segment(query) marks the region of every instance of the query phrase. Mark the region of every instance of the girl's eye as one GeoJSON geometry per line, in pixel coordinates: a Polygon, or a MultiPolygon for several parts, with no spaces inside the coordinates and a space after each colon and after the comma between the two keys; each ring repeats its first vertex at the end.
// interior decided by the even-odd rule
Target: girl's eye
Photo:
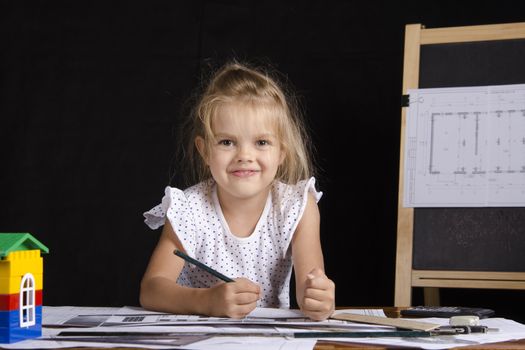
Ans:
{"type": "Polygon", "coordinates": [[[257,143],[258,146],[266,146],[270,144],[268,140],[258,140],[257,143]]]}
{"type": "Polygon", "coordinates": [[[219,141],[219,145],[228,146],[229,146],[233,145],[233,141],[232,140],[224,139],[219,141]]]}

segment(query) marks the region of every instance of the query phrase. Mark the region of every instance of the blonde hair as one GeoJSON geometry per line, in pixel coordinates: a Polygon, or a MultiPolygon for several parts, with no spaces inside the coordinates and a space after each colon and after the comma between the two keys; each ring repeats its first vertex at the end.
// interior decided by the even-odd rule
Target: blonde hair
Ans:
{"type": "Polygon", "coordinates": [[[270,77],[269,72],[236,62],[232,62],[225,65],[213,75],[204,91],[200,96],[190,114],[181,136],[186,138],[181,155],[186,167],[186,186],[210,179],[211,175],[210,171],[195,145],[196,137],[202,137],[205,142],[205,148],[209,152],[214,136],[212,128],[212,119],[222,105],[226,103],[248,103],[255,108],[263,108],[275,117],[278,137],[282,151],[285,155],[276,175],[276,179],[289,184],[294,184],[313,175],[313,164],[311,158],[311,145],[295,97],[286,94],[275,78],[270,77]]]}

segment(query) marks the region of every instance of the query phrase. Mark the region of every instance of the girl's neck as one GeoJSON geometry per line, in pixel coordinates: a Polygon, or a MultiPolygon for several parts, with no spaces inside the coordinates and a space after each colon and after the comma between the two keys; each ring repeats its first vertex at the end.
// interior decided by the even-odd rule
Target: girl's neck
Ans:
{"type": "Polygon", "coordinates": [[[247,237],[252,234],[264,210],[268,198],[269,190],[262,192],[255,197],[245,198],[236,198],[224,193],[221,193],[220,189],[217,189],[217,195],[222,212],[225,219],[232,234],[239,237],[247,237]]]}

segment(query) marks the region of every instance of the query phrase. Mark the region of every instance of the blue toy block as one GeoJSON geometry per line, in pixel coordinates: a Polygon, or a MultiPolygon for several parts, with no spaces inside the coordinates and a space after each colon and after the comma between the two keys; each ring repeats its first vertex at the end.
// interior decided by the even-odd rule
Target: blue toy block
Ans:
{"type": "Polygon", "coordinates": [[[12,343],[41,336],[42,312],[42,307],[38,305],[35,309],[35,315],[36,319],[35,325],[28,327],[20,327],[19,312],[18,310],[8,311],[0,311],[0,343],[12,343]]]}

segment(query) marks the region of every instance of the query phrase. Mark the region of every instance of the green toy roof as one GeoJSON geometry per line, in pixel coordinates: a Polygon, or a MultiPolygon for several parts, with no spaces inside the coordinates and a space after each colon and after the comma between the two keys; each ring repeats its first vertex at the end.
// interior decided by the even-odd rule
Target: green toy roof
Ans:
{"type": "Polygon", "coordinates": [[[49,249],[29,233],[0,233],[0,257],[2,258],[6,256],[10,253],[16,251],[29,250],[40,249],[42,253],[48,253],[49,249]]]}

